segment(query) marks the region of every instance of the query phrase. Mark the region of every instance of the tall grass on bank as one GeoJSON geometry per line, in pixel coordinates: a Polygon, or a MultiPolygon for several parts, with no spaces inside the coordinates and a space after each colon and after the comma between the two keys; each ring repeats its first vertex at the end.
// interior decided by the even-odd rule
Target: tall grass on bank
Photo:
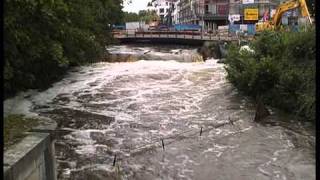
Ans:
{"type": "Polygon", "coordinates": [[[254,52],[247,50],[241,50],[238,45],[231,45],[228,49],[228,54],[226,60],[227,79],[236,86],[235,87],[245,94],[256,98],[261,97],[264,103],[268,104],[288,112],[296,115],[305,120],[311,121],[315,121],[315,79],[316,61],[315,30],[313,27],[304,32],[274,32],[268,31],[264,32],[253,41],[249,43],[249,46],[254,52]]]}

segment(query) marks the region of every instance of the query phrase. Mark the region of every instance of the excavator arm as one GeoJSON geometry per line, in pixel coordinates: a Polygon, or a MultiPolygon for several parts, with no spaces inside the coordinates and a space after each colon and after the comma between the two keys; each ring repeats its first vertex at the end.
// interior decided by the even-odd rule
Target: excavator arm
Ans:
{"type": "Polygon", "coordinates": [[[301,15],[304,17],[308,17],[308,19],[310,23],[311,25],[312,23],[312,22],[309,11],[308,10],[307,4],[306,4],[305,0],[299,0],[301,9],[301,15]]]}
{"type": "Polygon", "coordinates": [[[288,11],[296,8],[300,8],[301,10],[301,14],[303,17],[307,17],[311,25],[312,23],[308,9],[305,0],[291,0],[289,1],[284,3],[278,6],[274,15],[271,21],[268,21],[256,24],[256,29],[257,31],[261,31],[267,29],[271,29],[273,30],[280,26],[281,19],[283,14],[288,11]]]}
{"type": "Polygon", "coordinates": [[[281,20],[283,14],[288,11],[296,8],[299,7],[299,2],[294,0],[292,1],[290,1],[285,3],[278,6],[278,8],[277,8],[272,20],[272,24],[275,26],[278,26],[280,24],[281,20]]]}
{"type": "Polygon", "coordinates": [[[292,0],[280,5],[279,6],[276,10],[276,12],[274,16],[273,17],[272,24],[276,26],[278,26],[280,24],[282,15],[286,12],[293,9],[300,7],[301,11],[301,15],[304,17],[308,17],[310,24],[312,23],[311,20],[309,12],[305,0],[292,0]]]}

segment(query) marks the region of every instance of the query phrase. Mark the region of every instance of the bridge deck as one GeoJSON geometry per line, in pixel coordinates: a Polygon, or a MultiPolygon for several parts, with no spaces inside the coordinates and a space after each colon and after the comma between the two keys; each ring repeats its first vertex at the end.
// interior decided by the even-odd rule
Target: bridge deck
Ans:
{"type": "MultiPolygon", "coordinates": [[[[127,40],[129,39],[133,40],[137,39],[141,40],[146,39],[144,40],[163,39],[175,39],[179,40],[179,39],[183,40],[187,40],[208,41],[238,41],[240,37],[234,36],[222,36],[196,32],[186,32],[168,31],[139,31],[134,31],[132,32],[128,31],[124,31],[119,33],[113,34],[114,38],[121,40],[123,39],[127,40]]],[[[244,38],[250,40],[253,38],[250,36],[244,38]]]]}

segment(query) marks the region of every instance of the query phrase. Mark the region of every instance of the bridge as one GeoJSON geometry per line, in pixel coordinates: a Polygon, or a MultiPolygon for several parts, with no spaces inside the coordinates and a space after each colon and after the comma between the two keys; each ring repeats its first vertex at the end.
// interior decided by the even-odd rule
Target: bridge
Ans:
{"type": "MultiPolygon", "coordinates": [[[[121,42],[127,43],[128,42],[140,42],[163,43],[172,43],[193,44],[201,45],[206,41],[214,41],[233,42],[231,41],[238,42],[241,38],[235,35],[231,36],[227,34],[221,35],[217,34],[217,35],[195,31],[147,31],[127,30],[123,30],[119,31],[114,31],[113,33],[113,37],[121,42]]],[[[250,36],[246,36],[248,37],[242,37],[241,40],[250,40],[254,37],[250,36]]]]}

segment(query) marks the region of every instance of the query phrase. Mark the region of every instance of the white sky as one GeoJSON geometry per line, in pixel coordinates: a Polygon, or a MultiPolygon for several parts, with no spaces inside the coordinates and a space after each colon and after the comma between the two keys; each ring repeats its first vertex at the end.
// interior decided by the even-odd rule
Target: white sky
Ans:
{"type": "Polygon", "coordinates": [[[125,1],[123,5],[124,6],[123,11],[131,12],[135,12],[138,13],[140,9],[141,10],[145,10],[147,6],[147,3],[151,1],[152,0],[133,0],[131,1],[133,2],[128,5],[125,1]]]}

